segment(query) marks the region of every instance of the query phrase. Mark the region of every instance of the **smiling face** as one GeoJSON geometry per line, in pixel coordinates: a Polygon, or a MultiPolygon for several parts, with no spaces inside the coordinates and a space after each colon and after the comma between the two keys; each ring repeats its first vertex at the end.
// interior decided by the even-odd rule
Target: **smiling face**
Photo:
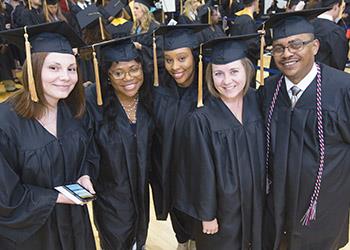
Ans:
{"type": "MultiPolygon", "coordinates": [[[[283,54],[274,57],[275,62],[279,70],[286,76],[295,84],[299,83],[308,73],[311,69],[315,60],[315,55],[317,54],[319,47],[319,43],[316,39],[311,42],[304,45],[302,49],[293,53],[292,53],[286,48],[283,54]]],[[[284,38],[279,39],[273,42],[273,46],[283,46],[285,47],[289,45],[291,41],[301,40],[302,41],[308,41],[312,39],[314,35],[305,33],[291,36],[284,38]]]]}
{"type": "Polygon", "coordinates": [[[194,57],[190,48],[180,48],[168,51],[164,51],[165,67],[168,72],[180,87],[187,87],[192,84],[194,77],[195,69],[194,65],[195,65],[194,57]]]}
{"type": "Polygon", "coordinates": [[[109,70],[109,74],[111,81],[111,83],[116,93],[119,98],[127,98],[134,97],[138,92],[144,81],[144,77],[142,68],[141,63],[134,60],[123,62],[113,62],[109,70]]]}
{"type": "Polygon", "coordinates": [[[247,84],[247,76],[246,71],[243,65],[241,60],[237,60],[223,65],[212,64],[212,77],[214,86],[219,95],[221,99],[226,100],[232,100],[238,98],[243,97],[246,84],[247,84]]]}
{"type": "Polygon", "coordinates": [[[66,99],[71,92],[78,81],[78,77],[76,60],[74,56],[70,54],[56,53],[49,53],[45,58],[41,72],[41,77],[44,97],[49,105],[53,106],[61,99],[66,99]]]}

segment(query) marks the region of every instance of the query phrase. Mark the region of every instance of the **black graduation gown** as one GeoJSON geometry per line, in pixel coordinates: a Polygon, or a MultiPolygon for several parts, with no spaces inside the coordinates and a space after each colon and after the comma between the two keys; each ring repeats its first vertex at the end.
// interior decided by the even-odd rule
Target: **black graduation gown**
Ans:
{"type": "MultiPolygon", "coordinates": [[[[152,21],[151,23],[148,31],[142,35],[138,36],[134,38],[133,39],[134,42],[138,42],[143,45],[142,46],[141,52],[143,60],[144,68],[146,69],[146,73],[153,74],[153,31],[157,29],[159,26],[158,24],[152,21]]],[[[160,47],[158,46],[157,54],[158,62],[159,64],[162,59],[162,53],[159,53],[158,51],[160,47]]]]}
{"type": "Polygon", "coordinates": [[[117,25],[117,26],[111,23],[106,26],[106,30],[112,35],[112,38],[119,38],[127,36],[129,36],[131,32],[133,24],[133,22],[129,21],[126,22],[122,24],[117,25]]]}
{"type": "Polygon", "coordinates": [[[161,220],[165,220],[172,206],[172,191],[174,183],[174,178],[173,171],[177,164],[177,160],[174,158],[174,154],[177,150],[174,145],[179,145],[182,143],[175,142],[177,135],[181,133],[182,123],[187,114],[193,111],[196,106],[197,100],[197,79],[186,89],[182,97],[179,95],[176,82],[169,75],[160,81],[160,86],[153,89],[154,107],[153,114],[156,126],[156,129],[154,141],[152,148],[153,161],[152,168],[151,181],[155,210],[157,219],[161,220]]]}
{"type": "Polygon", "coordinates": [[[103,108],[97,106],[96,102],[95,85],[91,85],[87,89],[88,110],[91,121],[94,127],[94,137],[100,157],[99,175],[95,183],[95,187],[98,197],[94,203],[94,216],[96,225],[98,229],[101,245],[104,250],[122,250],[131,249],[133,243],[136,239],[139,250],[144,245],[146,241],[149,219],[149,180],[148,182],[150,168],[151,144],[154,128],[153,120],[140,102],[137,108],[137,113],[136,136],[132,130],[125,112],[117,100],[118,109],[117,107],[116,129],[110,131],[109,127],[103,120],[103,108]]]}
{"type": "Polygon", "coordinates": [[[27,26],[39,24],[44,23],[46,22],[42,8],[37,8],[39,9],[32,8],[31,10],[27,9],[23,10],[21,20],[23,26],[27,26]]]}
{"type": "Polygon", "coordinates": [[[318,52],[316,56],[316,61],[323,63],[327,65],[343,71],[345,67],[348,57],[349,44],[345,34],[345,30],[339,26],[335,23],[329,20],[321,18],[316,18],[312,22],[315,29],[315,36],[320,42],[320,47],[318,52]]]}
{"type": "Polygon", "coordinates": [[[180,163],[176,173],[176,200],[175,207],[181,211],[199,220],[195,229],[195,236],[197,249],[202,250],[206,249],[210,250],[251,249],[261,249],[261,236],[264,193],[264,173],[265,169],[264,154],[264,123],[258,105],[255,91],[250,90],[244,98],[243,111],[243,125],[239,122],[228,108],[220,99],[213,97],[209,98],[204,107],[197,110],[190,114],[184,123],[182,138],[183,144],[177,158],[180,163]],[[201,221],[210,221],[217,217],[220,232],[210,236],[203,233],[201,221]]]}
{"type": "MultiPolygon", "coordinates": [[[[255,33],[257,32],[257,28],[254,19],[252,19],[249,15],[245,14],[244,14],[240,16],[237,16],[235,20],[233,25],[230,28],[230,32],[231,36],[250,34],[255,33]]],[[[248,57],[252,62],[256,66],[259,58],[259,39],[257,36],[256,38],[252,38],[247,40],[246,43],[248,50],[248,57]]]]}
{"type": "MultiPolygon", "coordinates": [[[[334,69],[325,65],[321,65],[322,77],[322,95],[323,123],[325,143],[325,163],[320,192],[317,205],[316,221],[311,221],[310,226],[302,226],[300,221],[308,208],[313,190],[319,163],[319,146],[317,130],[316,105],[316,81],[314,80],[298,100],[293,112],[284,81],[276,105],[271,126],[271,138],[272,152],[270,162],[272,169],[272,193],[268,195],[269,212],[273,215],[275,222],[267,221],[266,228],[271,229],[275,225],[275,232],[266,232],[265,239],[272,238],[266,249],[276,249],[283,235],[288,240],[288,249],[295,250],[330,250],[337,249],[345,245],[348,240],[348,219],[350,199],[349,193],[350,187],[350,170],[349,166],[350,158],[350,76],[346,73],[334,69]]],[[[267,79],[262,90],[264,113],[267,114],[274,90],[280,74],[267,79]]]]}
{"type": "Polygon", "coordinates": [[[76,182],[79,177],[88,173],[90,166],[86,154],[89,142],[89,138],[78,120],[73,118],[67,106],[61,101],[58,106],[57,129],[57,138],[52,135],[37,121],[33,119],[25,119],[18,116],[13,110],[10,103],[0,104],[0,166],[0,248],[8,250],[23,250],[27,249],[44,250],[89,250],[96,249],[88,214],[87,206],[56,204],[58,192],[54,190],[55,186],[76,182]]]}
{"type": "Polygon", "coordinates": [[[198,35],[200,43],[204,43],[209,41],[215,39],[215,38],[226,37],[226,35],[223,30],[221,26],[219,25],[211,25],[211,26],[205,29],[198,33],[198,35]]]}

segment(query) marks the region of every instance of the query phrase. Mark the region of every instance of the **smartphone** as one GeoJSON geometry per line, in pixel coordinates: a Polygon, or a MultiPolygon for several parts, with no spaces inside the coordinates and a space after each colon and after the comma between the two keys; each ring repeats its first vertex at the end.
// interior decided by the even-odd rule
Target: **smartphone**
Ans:
{"type": "Polygon", "coordinates": [[[77,204],[84,204],[88,202],[96,199],[96,195],[91,193],[85,188],[78,183],[72,183],[74,184],[69,184],[57,187],[55,187],[55,189],[63,194],[68,198],[75,202],[77,204]]]}

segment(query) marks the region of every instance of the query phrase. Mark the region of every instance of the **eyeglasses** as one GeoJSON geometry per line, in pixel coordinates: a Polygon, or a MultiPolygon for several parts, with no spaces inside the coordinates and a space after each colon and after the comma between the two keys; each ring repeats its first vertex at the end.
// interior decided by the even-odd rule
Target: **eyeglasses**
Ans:
{"type": "Polygon", "coordinates": [[[118,80],[122,80],[126,77],[126,73],[127,74],[132,78],[138,77],[141,73],[142,72],[142,68],[140,67],[133,67],[135,68],[131,68],[128,72],[122,71],[109,72],[114,79],[118,80]]]}
{"type": "Polygon", "coordinates": [[[291,53],[295,53],[302,50],[304,47],[306,45],[315,40],[313,38],[312,40],[306,41],[299,40],[295,40],[288,42],[288,46],[284,46],[280,45],[273,46],[272,53],[273,56],[280,56],[284,54],[285,49],[289,49],[287,50],[291,53]]]}

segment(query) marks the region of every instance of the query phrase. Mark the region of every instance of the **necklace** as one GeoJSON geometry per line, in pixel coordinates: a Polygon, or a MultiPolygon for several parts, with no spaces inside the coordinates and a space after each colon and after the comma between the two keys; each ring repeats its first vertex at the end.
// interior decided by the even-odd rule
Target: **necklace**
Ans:
{"type": "Polygon", "coordinates": [[[121,101],[121,104],[124,110],[127,115],[129,122],[135,124],[137,120],[136,114],[138,101],[138,96],[135,96],[133,102],[129,104],[122,103],[121,101]]]}

